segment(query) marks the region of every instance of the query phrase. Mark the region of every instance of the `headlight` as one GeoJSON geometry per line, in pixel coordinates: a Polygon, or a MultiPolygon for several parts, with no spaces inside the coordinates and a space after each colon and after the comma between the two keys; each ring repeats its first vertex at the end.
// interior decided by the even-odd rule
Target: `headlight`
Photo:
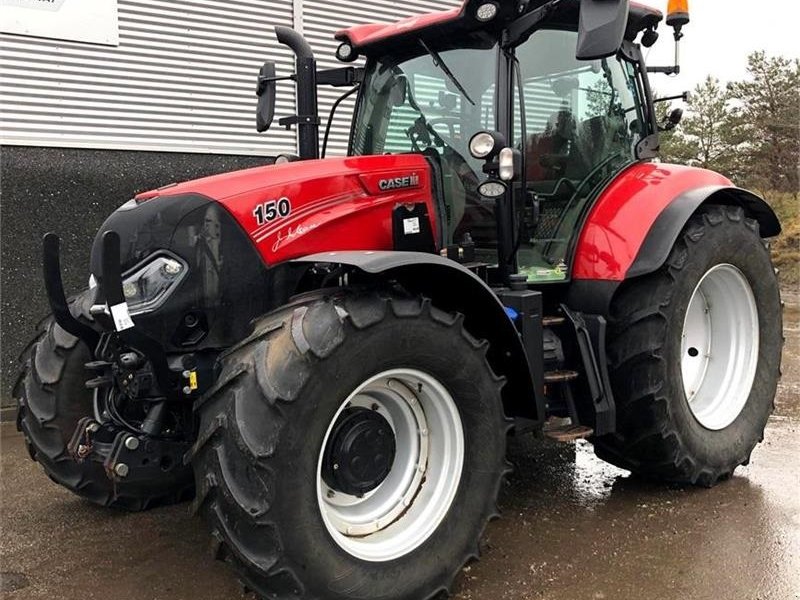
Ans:
{"type": "Polygon", "coordinates": [[[485,131],[481,131],[472,136],[469,142],[469,150],[472,156],[477,159],[492,159],[505,145],[505,139],[499,132],[485,131]]]}
{"type": "Polygon", "coordinates": [[[184,262],[173,256],[161,254],[156,256],[124,278],[122,286],[125,299],[129,307],[130,314],[134,315],[149,312],[159,307],[178,286],[188,272],[188,268],[184,262]]]}

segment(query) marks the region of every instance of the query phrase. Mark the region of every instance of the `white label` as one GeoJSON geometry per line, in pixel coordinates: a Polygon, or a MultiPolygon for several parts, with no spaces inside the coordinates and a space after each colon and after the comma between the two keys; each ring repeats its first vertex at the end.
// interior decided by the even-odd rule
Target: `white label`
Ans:
{"type": "Polygon", "coordinates": [[[128,306],[126,302],[124,302],[110,307],[111,314],[115,327],[116,331],[123,331],[134,327],[134,324],[130,316],[128,306]]]}
{"type": "Polygon", "coordinates": [[[403,219],[404,234],[415,234],[420,233],[420,225],[418,217],[403,219]]]}
{"type": "Polygon", "coordinates": [[[115,46],[119,46],[117,0],[0,0],[0,31],[8,33],[62,40],[69,40],[115,46]]]}

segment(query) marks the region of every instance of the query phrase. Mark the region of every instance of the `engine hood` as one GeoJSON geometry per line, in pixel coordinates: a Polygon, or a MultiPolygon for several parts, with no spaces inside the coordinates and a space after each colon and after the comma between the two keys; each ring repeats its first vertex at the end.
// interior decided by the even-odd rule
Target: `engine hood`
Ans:
{"type": "Polygon", "coordinates": [[[189,196],[206,198],[225,208],[241,227],[267,265],[271,265],[312,253],[340,250],[392,250],[392,212],[399,204],[412,205],[424,203],[431,218],[431,230],[438,236],[431,190],[431,166],[421,154],[407,154],[332,158],[296,162],[252,168],[172,185],[139,195],[136,200],[142,204],[189,196]]]}

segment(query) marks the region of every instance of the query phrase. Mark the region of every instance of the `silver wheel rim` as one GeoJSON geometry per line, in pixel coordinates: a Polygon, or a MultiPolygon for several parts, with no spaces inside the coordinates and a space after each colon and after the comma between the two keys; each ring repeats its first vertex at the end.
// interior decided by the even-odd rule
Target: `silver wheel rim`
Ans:
{"type": "Polygon", "coordinates": [[[685,395],[692,413],[702,426],[712,430],[720,430],[731,424],[741,413],[749,398],[757,368],[759,344],[758,314],[754,294],[746,278],[738,268],[729,264],[720,264],[707,271],[695,289],[689,303],[684,323],[681,344],[681,370],[685,395]]]}
{"type": "Polygon", "coordinates": [[[394,560],[415,550],[433,534],[449,511],[461,481],[464,459],[464,437],[461,419],[453,398],[441,383],[432,376],[414,369],[393,369],[379,374],[362,383],[342,404],[331,421],[320,449],[317,470],[317,492],[319,508],[327,530],[339,546],[353,556],[366,561],[379,562],[394,560]],[[359,497],[332,490],[322,478],[323,458],[335,422],[347,407],[361,407],[379,411],[392,428],[396,441],[396,451],[391,470],[379,487],[359,497]]]}

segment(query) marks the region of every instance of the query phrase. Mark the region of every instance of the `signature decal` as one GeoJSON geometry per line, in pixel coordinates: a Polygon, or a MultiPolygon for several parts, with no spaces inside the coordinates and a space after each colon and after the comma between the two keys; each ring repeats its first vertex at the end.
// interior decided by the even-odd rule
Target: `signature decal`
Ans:
{"type": "Polygon", "coordinates": [[[285,231],[278,231],[276,239],[271,248],[273,252],[277,252],[281,246],[307,234],[320,226],[320,223],[314,223],[307,225],[299,225],[294,228],[290,227],[285,231]]]}

